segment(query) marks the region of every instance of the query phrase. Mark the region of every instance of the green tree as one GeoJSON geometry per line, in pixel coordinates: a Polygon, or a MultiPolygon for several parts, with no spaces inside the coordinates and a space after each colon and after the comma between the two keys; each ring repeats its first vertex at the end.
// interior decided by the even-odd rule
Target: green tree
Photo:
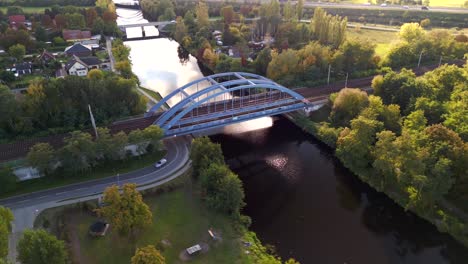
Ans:
{"type": "Polygon", "coordinates": [[[224,164],[224,159],[220,145],[212,142],[208,137],[201,137],[193,140],[191,150],[190,157],[192,161],[192,165],[194,169],[194,173],[196,176],[201,175],[202,171],[209,167],[210,164],[224,164]]]}
{"type": "Polygon", "coordinates": [[[36,40],[45,42],[48,41],[48,36],[46,30],[41,26],[37,26],[35,30],[35,36],[36,40]]]}
{"type": "Polygon", "coordinates": [[[131,264],[164,264],[166,263],[165,259],[157,249],[152,245],[151,245],[146,246],[141,248],[137,248],[137,249],[134,256],[133,256],[131,260],[131,264]]]}
{"type": "Polygon", "coordinates": [[[258,54],[254,62],[254,65],[257,73],[258,73],[261,75],[266,75],[267,73],[267,69],[269,64],[272,59],[271,53],[272,51],[269,47],[262,49],[258,54]]]}
{"type": "Polygon", "coordinates": [[[188,31],[183,19],[179,16],[176,19],[176,24],[175,28],[174,37],[177,42],[182,43],[183,39],[188,33],[188,31]]]}
{"type": "Polygon", "coordinates": [[[298,0],[296,8],[296,12],[298,20],[301,20],[303,16],[304,0],[298,0]]]}
{"type": "Polygon", "coordinates": [[[394,133],[390,131],[383,131],[377,134],[377,141],[375,147],[372,151],[372,155],[374,160],[373,167],[377,172],[372,175],[377,179],[372,179],[376,184],[377,189],[380,191],[384,191],[389,184],[396,182],[398,176],[397,173],[397,169],[396,165],[398,160],[399,154],[398,149],[395,145],[394,141],[397,139],[394,133]]]}
{"type": "Polygon", "coordinates": [[[8,254],[8,238],[11,232],[11,223],[14,219],[14,217],[10,209],[0,206],[0,259],[1,259],[5,258],[8,254]]]}
{"type": "Polygon", "coordinates": [[[85,19],[83,15],[78,13],[73,13],[71,14],[65,14],[65,17],[68,28],[73,29],[81,29],[85,28],[86,24],[85,19]]]}
{"type": "Polygon", "coordinates": [[[161,147],[161,140],[164,136],[164,132],[160,127],[155,125],[150,125],[152,126],[149,126],[143,130],[143,135],[145,139],[149,144],[154,151],[159,150],[161,147]]]}
{"type": "Polygon", "coordinates": [[[275,51],[271,52],[272,59],[268,65],[267,72],[268,77],[274,80],[281,81],[286,84],[292,84],[295,80],[295,76],[299,70],[298,67],[299,62],[299,58],[296,51],[292,50],[293,49],[289,49],[279,53],[275,51]]]}
{"type": "Polygon", "coordinates": [[[419,40],[425,36],[425,32],[423,28],[417,23],[405,23],[401,28],[399,34],[400,38],[408,42],[411,42],[419,40]]]}
{"type": "Polygon", "coordinates": [[[64,139],[65,146],[60,149],[60,161],[64,169],[70,171],[75,172],[84,171],[90,168],[95,165],[96,161],[96,145],[89,133],[78,131],[73,131],[70,136],[64,139]]]}
{"type": "Polygon", "coordinates": [[[128,234],[133,235],[134,230],[143,228],[151,224],[153,220],[153,217],[150,209],[147,204],[144,203],[142,196],[136,189],[136,184],[125,184],[122,188],[122,192],[119,192],[119,188],[116,184],[105,189],[103,197],[104,206],[96,210],[99,216],[107,219],[118,232],[124,235],[128,234]]]}
{"type": "Polygon", "coordinates": [[[343,163],[347,167],[359,173],[367,174],[373,161],[371,154],[372,147],[375,141],[375,135],[383,129],[383,122],[363,116],[359,116],[351,121],[351,129],[345,128],[341,133],[337,143],[336,155],[343,163]]]}
{"type": "MultiPolygon", "coordinates": [[[[0,193],[6,193],[15,189],[17,181],[17,177],[14,174],[11,168],[7,166],[0,168],[0,193]]],[[[0,258],[1,260],[1,255],[0,258]]]]}
{"type": "Polygon", "coordinates": [[[97,69],[92,69],[88,72],[87,77],[88,78],[92,80],[100,80],[104,78],[104,74],[101,70],[97,69]]]}
{"type": "Polygon", "coordinates": [[[22,61],[26,52],[25,46],[21,44],[17,44],[12,46],[8,49],[8,53],[18,61],[22,61]]]}
{"type": "Polygon", "coordinates": [[[123,61],[119,61],[115,64],[115,68],[124,78],[129,79],[133,76],[131,65],[129,61],[127,60],[123,61]]]}
{"type": "Polygon", "coordinates": [[[200,180],[203,191],[206,194],[205,199],[208,206],[214,209],[228,214],[235,218],[240,217],[240,210],[245,204],[243,200],[244,198],[244,194],[241,180],[225,165],[218,163],[214,163],[202,171],[200,180]]]}
{"type": "Polygon", "coordinates": [[[333,102],[332,111],[330,115],[330,121],[337,126],[347,126],[352,119],[358,116],[358,115],[363,109],[369,105],[369,100],[366,92],[359,89],[345,88],[338,93],[338,95],[333,102]]]}
{"type": "Polygon", "coordinates": [[[127,145],[128,141],[126,134],[122,131],[112,136],[108,128],[97,128],[98,137],[95,141],[96,145],[97,156],[106,160],[120,160],[124,158],[125,154],[124,147],[127,145]]]}
{"type": "Polygon", "coordinates": [[[290,21],[297,18],[295,13],[295,9],[294,9],[290,0],[288,0],[285,5],[284,3],[283,10],[283,17],[286,21],[290,21]]]}
{"type": "Polygon", "coordinates": [[[403,129],[407,132],[411,134],[415,133],[420,132],[426,127],[427,121],[422,110],[416,110],[408,115],[404,120],[404,122],[403,129]]]}
{"type": "Polygon", "coordinates": [[[468,142],[468,91],[467,86],[460,85],[459,87],[455,89],[451,95],[451,100],[445,104],[445,108],[447,109],[447,113],[443,115],[444,121],[444,125],[458,133],[462,139],[466,142],[468,142]]]}
{"type": "Polygon", "coordinates": [[[54,236],[48,233],[44,230],[26,230],[18,243],[18,254],[17,258],[21,263],[26,264],[48,264],[52,263],[57,264],[64,264],[68,263],[68,257],[64,242],[58,239],[54,236]]]}
{"type": "Polygon", "coordinates": [[[2,130],[11,130],[15,126],[15,122],[14,122],[19,111],[19,106],[16,100],[14,95],[11,91],[10,88],[4,85],[0,85],[0,135],[2,130]]]}
{"type": "Polygon", "coordinates": [[[28,153],[26,158],[29,165],[38,169],[42,174],[48,175],[53,172],[55,166],[54,162],[56,162],[55,155],[55,151],[52,146],[48,143],[37,143],[32,147],[28,153]]]}
{"type": "Polygon", "coordinates": [[[207,4],[203,1],[198,1],[198,3],[196,7],[196,12],[197,24],[199,29],[203,27],[208,27],[209,25],[209,19],[208,8],[207,4]]]}
{"type": "Polygon", "coordinates": [[[283,263],[285,264],[299,264],[301,263],[292,258],[291,258],[289,259],[288,260],[283,263]]]}

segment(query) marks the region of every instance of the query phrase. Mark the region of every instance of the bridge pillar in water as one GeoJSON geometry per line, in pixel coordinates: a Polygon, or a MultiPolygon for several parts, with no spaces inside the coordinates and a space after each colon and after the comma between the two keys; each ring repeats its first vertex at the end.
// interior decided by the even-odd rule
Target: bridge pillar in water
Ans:
{"type": "Polygon", "coordinates": [[[146,37],[145,30],[144,31],[144,26],[141,27],[142,33],[142,37],[146,37]]]}

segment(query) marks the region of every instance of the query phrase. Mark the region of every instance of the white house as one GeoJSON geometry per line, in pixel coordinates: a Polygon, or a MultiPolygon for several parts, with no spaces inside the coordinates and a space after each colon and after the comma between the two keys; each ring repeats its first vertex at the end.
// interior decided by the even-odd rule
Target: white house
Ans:
{"type": "Polygon", "coordinates": [[[66,72],[70,75],[82,76],[86,76],[87,75],[89,70],[94,69],[100,69],[102,65],[101,66],[102,62],[96,57],[86,57],[80,58],[74,55],[72,59],[66,63],[65,68],[66,72]]]}

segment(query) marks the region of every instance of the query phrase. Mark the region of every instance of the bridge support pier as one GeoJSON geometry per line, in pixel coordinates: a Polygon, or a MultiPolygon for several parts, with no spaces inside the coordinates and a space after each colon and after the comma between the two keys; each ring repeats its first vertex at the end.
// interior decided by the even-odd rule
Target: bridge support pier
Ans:
{"type": "Polygon", "coordinates": [[[145,34],[144,26],[141,27],[142,33],[142,37],[146,37],[146,32],[145,34]]]}

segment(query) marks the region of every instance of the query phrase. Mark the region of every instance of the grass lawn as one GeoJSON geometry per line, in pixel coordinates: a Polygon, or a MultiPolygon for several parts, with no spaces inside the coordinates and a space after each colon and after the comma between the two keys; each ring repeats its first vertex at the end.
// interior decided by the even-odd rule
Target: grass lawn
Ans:
{"type": "Polygon", "coordinates": [[[398,37],[398,33],[396,32],[383,31],[363,29],[358,30],[351,28],[347,30],[347,36],[350,38],[354,38],[364,42],[367,41],[376,44],[376,54],[382,57],[384,57],[389,50],[392,42],[397,41],[398,37]]]}
{"type": "MultiPolygon", "coordinates": [[[[49,8],[51,7],[21,7],[25,13],[31,14],[34,13],[43,13],[45,9],[49,8]]],[[[4,6],[2,7],[0,7],[0,10],[4,13],[6,13],[8,8],[9,7],[4,6]]]]}
{"type": "Polygon", "coordinates": [[[141,168],[149,166],[164,156],[164,152],[161,151],[160,153],[156,153],[145,155],[140,158],[136,158],[123,162],[120,161],[109,164],[105,164],[96,167],[91,171],[86,172],[82,174],[60,173],[60,176],[52,176],[29,180],[17,183],[14,191],[3,193],[0,194],[0,198],[5,198],[10,196],[23,194],[47,189],[59,187],[67,185],[111,176],[119,173],[121,174],[137,170],[141,168]]]}
{"type": "MultiPolygon", "coordinates": [[[[97,263],[128,264],[135,251],[135,248],[152,244],[160,249],[167,263],[185,263],[179,259],[179,254],[185,249],[203,241],[211,247],[207,253],[197,255],[190,263],[216,264],[221,263],[249,263],[243,251],[243,247],[239,238],[241,234],[234,230],[232,221],[223,215],[209,211],[203,205],[198,192],[194,192],[187,176],[183,176],[186,182],[182,187],[158,194],[150,194],[144,197],[145,202],[149,205],[153,214],[153,224],[137,234],[135,241],[125,237],[120,236],[110,228],[106,237],[95,238],[88,236],[88,228],[98,218],[81,209],[75,209],[67,210],[62,220],[66,225],[67,234],[65,235],[70,241],[70,247],[75,263],[99,264],[97,263]],[[207,232],[210,227],[221,234],[222,242],[213,242],[207,232]],[[168,240],[171,245],[162,245],[161,240],[168,240]]],[[[55,226],[54,217],[50,223],[55,226]]]]}

